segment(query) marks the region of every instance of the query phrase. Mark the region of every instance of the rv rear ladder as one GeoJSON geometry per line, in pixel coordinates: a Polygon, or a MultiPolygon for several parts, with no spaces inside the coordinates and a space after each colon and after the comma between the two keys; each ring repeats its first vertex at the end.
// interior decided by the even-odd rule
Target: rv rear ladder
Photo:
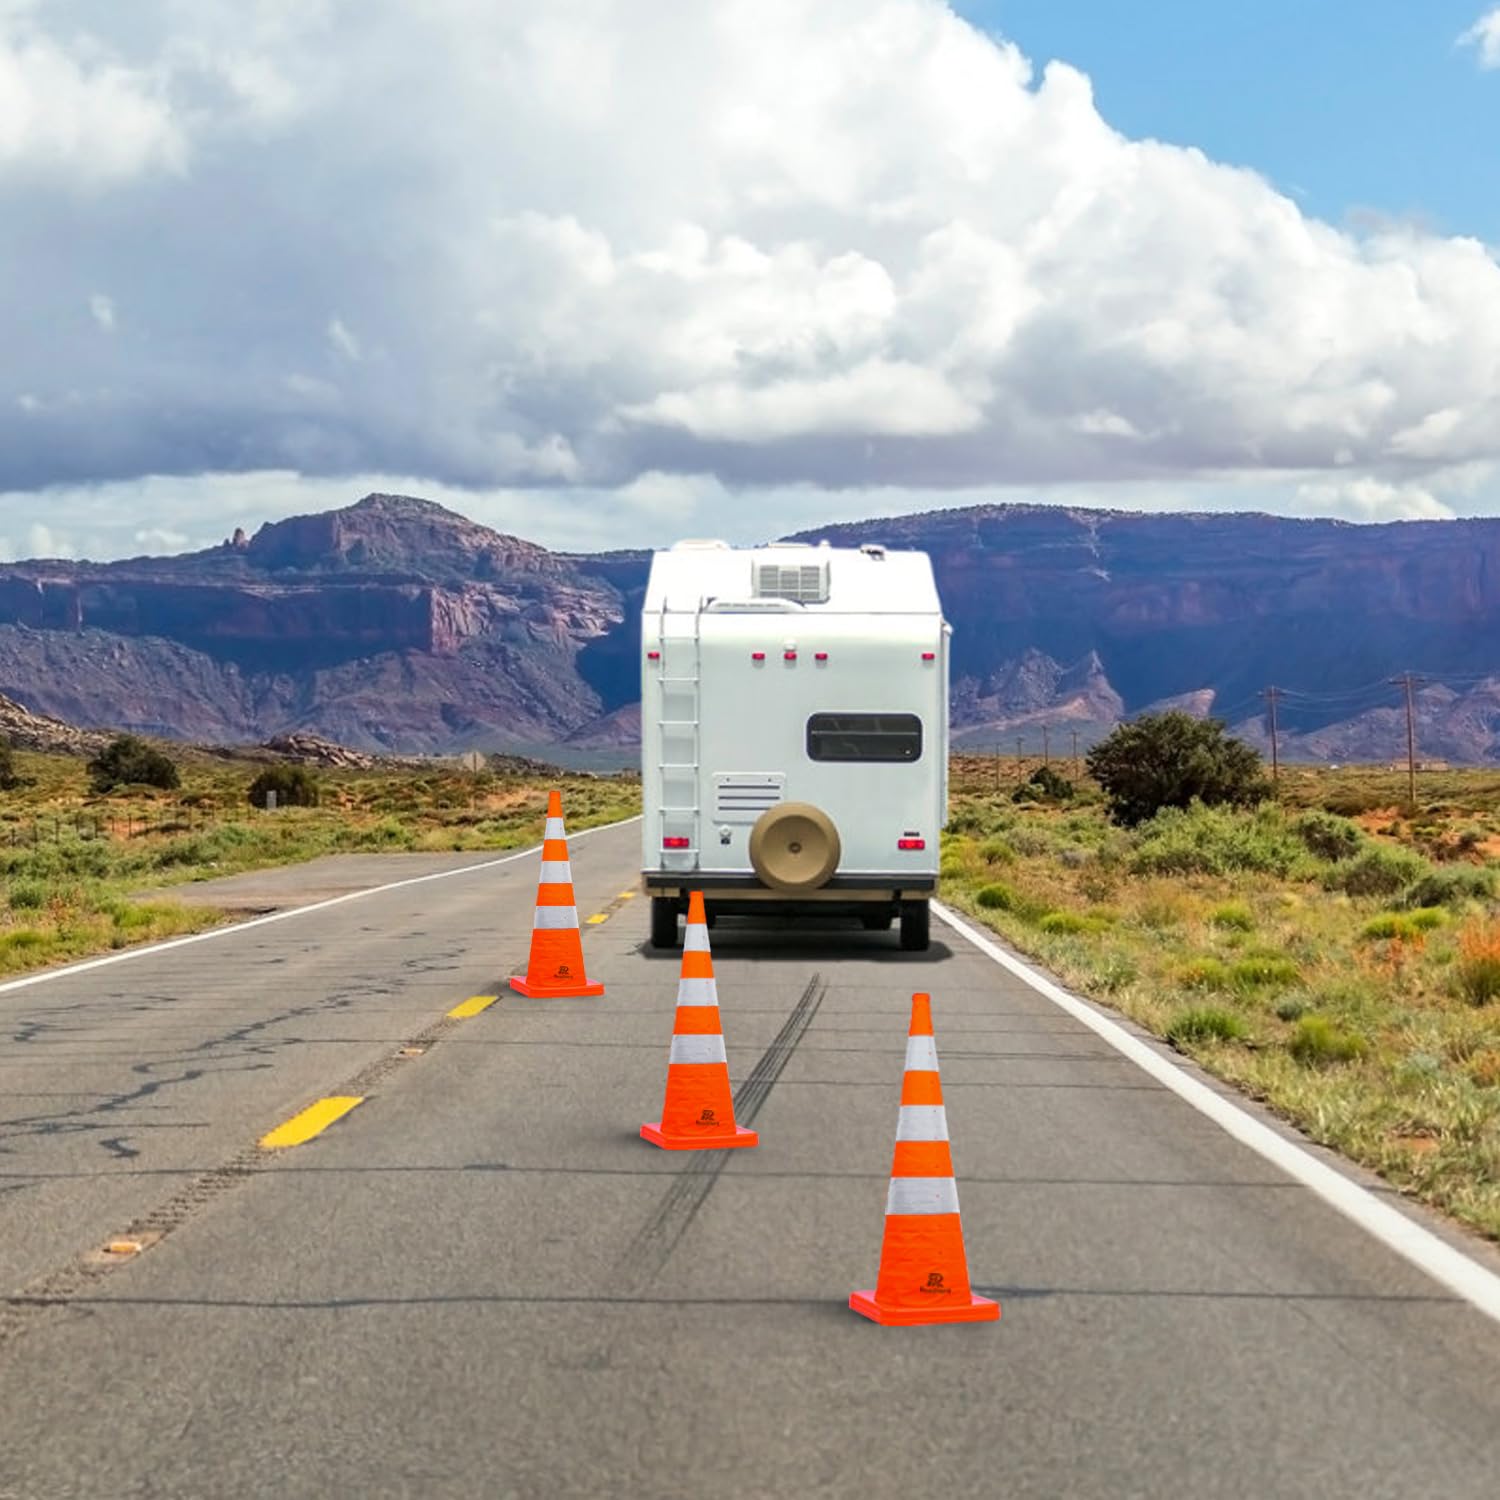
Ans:
{"type": "Polygon", "coordinates": [[[690,866],[696,864],[700,848],[701,676],[701,625],[702,599],[694,605],[691,633],[669,634],[666,601],[662,605],[658,633],[657,680],[659,688],[658,713],[664,712],[669,697],[673,702],[674,715],[659,717],[659,831],[664,862],[681,860],[690,866]],[[665,841],[668,837],[688,837],[688,848],[667,849],[665,841]]]}

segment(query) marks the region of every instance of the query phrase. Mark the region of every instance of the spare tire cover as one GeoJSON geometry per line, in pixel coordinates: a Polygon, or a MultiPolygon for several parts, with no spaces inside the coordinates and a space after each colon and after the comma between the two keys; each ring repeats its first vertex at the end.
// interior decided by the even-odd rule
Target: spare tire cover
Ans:
{"type": "Polygon", "coordinates": [[[823,886],[836,870],[841,856],[841,839],[831,818],[815,805],[789,801],[765,810],[752,829],[749,842],[750,859],[757,875],[768,887],[788,893],[811,891],[823,886]]]}

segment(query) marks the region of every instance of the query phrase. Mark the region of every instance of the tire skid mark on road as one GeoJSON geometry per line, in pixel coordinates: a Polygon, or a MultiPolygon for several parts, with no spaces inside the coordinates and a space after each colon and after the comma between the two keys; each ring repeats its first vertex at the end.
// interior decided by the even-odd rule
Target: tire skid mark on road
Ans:
{"type": "MultiPolygon", "coordinates": [[[[643,1286],[662,1270],[734,1153],[729,1150],[698,1151],[679,1173],[645,1224],[632,1240],[621,1261],[620,1274],[633,1287],[643,1286]]],[[[753,1122],[816,1014],[828,989],[822,975],[814,973],[783,1025],[734,1095],[735,1121],[742,1126],[753,1122]]]]}

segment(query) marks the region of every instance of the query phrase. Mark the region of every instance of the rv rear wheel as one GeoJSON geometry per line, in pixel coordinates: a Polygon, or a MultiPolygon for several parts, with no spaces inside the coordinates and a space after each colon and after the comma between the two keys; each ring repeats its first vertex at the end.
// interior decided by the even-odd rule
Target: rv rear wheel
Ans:
{"type": "Polygon", "coordinates": [[[831,818],[819,808],[809,803],[787,802],[768,808],[758,819],[750,832],[749,847],[751,863],[762,882],[773,889],[796,895],[822,887],[836,869],[842,852],[840,836],[831,818]]]}
{"type": "Polygon", "coordinates": [[[651,903],[651,918],[650,943],[654,949],[668,949],[676,947],[679,941],[678,925],[679,907],[675,897],[653,897],[651,903]]]}
{"type": "Polygon", "coordinates": [[[930,909],[927,901],[903,903],[900,916],[900,948],[906,951],[927,951],[930,944],[930,909]]]}

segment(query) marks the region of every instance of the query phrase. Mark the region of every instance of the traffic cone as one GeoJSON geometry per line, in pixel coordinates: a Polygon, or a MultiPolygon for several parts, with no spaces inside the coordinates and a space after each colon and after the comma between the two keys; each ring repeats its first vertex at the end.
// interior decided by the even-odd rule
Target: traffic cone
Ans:
{"type": "Polygon", "coordinates": [[[529,997],[555,998],[603,995],[604,985],[587,981],[582,951],[579,924],[564,826],[560,791],[550,791],[540,877],[526,977],[513,977],[508,981],[513,989],[529,997]]]}
{"type": "Polygon", "coordinates": [[[929,994],[914,994],[893,1167],[889,1190],[877,1288],[851,1294],[849,1307],[880,1324],[899,1325],[996,1320],[1001,1315],[998,1302],[971,1293],[932,1025],[929,994]]]}
{"type": "Polygon", "coordinates": [[[641,1125],[640,1136],[667,1150],[683,1150],[757,1146],[759,1133],[736,1125],[707,930],[703,893],[695,891],[690,896],[665,1097],[661,1121],[641,1125]]]}

